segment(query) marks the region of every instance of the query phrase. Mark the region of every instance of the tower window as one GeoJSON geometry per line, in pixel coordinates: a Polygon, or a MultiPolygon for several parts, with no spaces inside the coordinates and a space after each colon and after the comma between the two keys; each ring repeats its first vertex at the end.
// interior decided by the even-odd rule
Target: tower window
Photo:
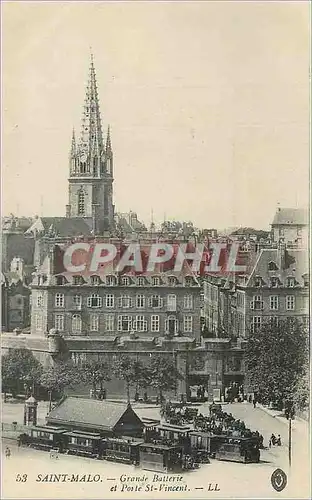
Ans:
{"type": "Polygon", "coordinates": [[[82,216],[85,215],[85,196],[83,191],[80,191],[78,194],[78,214],[82,216]]]}

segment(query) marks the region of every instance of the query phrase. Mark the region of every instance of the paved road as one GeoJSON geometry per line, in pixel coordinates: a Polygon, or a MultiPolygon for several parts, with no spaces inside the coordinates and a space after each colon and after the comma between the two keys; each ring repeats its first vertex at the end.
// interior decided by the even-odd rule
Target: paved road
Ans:
{"type": "MultiPolygon", "coordinates": [[[[258,408],[254,409],[252,405],[246,404],[224,405],[225,411],[230,412],[237,418],[241,419],[253,430],[259,430],[267,441],[272,432],[282,435],[283,446],[264,451],[261,455],[261,464],[241,464],[212,460],[210,464],[204,465],[199,469],[183,476],[183,482],[187,487],[187,491],[182,493],[154,492],[121,492],[120,474],[126,474],[131,478],[146,474],[151,484],[153,473],[139,470],[131,466],[62,455],[58,461],[51,460],[48,453],[29,449],[19,449],[10,443],[12,450],[11,458],[3,461],[2,498],[102,498],[119,497],[135,498],[139,495],[143,498],[168,498],[173,495],[175,499],[223,498],[277,498],[281,499],[292,498],[310,498],[307,462],[308,442],[307,425],[295,423],[294,438],[293,466],[290,474],[288,470],[287,425],[258,408]],[[101,474],[103,483],[44,483],[35,481],[38,473],[101,474]],[[279,466],[288,473],[289,483],[284,492],[278,493],[273,490],[270,481],[271,474],[279,466]],[[219,484],[220,491],[207,492],[208,484],[219,484]],[[17,474],[27,474],[26,484],[17,481],[17,474]],[[117,491],[111,493],[111,485],[117,485],[117,491]],[[116,478],[111,483],[108,478],[116,478]]],[[[4,421],[21,420],[17,415],[22,415],[23,405],[12,406],[4,409],[4,421]]],[[[140,416],[158,418],[158,408],[141,408],[136,410],[140,416]]],[[[202,413],[208,413],[210,406],[206,404],[201,407],[202,413]]],[[[41,415],[46,413],[45,405],[42,405],[41,415]]]]}

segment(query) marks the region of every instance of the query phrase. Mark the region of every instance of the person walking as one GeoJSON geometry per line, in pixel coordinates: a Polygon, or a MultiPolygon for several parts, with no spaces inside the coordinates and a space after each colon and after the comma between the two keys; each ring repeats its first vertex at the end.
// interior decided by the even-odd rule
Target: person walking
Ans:
{"type": "Polygon", "coordinates": [[[6,458],[10,458],[11,454],[11,451],[9,447],[7,446],[5,449],[5,454],[6,458]]]}
{"type": "Polygon", "coordinates": [[[281,446],[281,437],[279,434],[276,440],[276,444],[277,446],[281,446]]]}
{"type": "Polygon", "coordinates": [[[257,399],[253,399],[253,407],[256,408],[257,401],[255,400],[257,399]]]}

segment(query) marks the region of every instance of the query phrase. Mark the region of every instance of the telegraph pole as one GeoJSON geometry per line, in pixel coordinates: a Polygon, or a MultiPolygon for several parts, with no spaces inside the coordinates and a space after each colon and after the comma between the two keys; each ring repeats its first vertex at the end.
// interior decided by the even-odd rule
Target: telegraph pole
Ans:
{"type": "Polygon", "coordinates": [[[289,421],[289,426],[288,441],[289,455],[289,467],[291,467],[292,449],[291,450],[292,442],[292,420],[290,416],[289,421]]]}

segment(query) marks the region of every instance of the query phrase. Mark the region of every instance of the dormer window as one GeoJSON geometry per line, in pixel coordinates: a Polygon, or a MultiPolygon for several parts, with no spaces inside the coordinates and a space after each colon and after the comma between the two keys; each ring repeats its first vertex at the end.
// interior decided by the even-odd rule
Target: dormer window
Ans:
{"type": "Polygon", "coordinates": [[[159,286],[160,284],[160,278],[158,277],[152,277],[152,285],[155,286],[159,286]]]}
{"type": "Polygon", "coordinates": [[[262,285],[262,278],[260,277],[256,277],[255,280],[254,285],[255,283],[255,287],[261,287],[262,285]]]}
{"type": "Polygon", "coordinates": [[[175,277],[174,276],[170,276],[169,278],[168,276],[168,282],[169,286],[175,286],[177,283],[177,281],[175,277]]]}
{"type": "Polygon", "coordinates": [[[115,286],[116,284],[116,280],[115,276],[107,276],[106,279],[106,285],[109,286],[115,286]]]}
{"type": "Polygon", "coordinates": [[[63,276],[56,276],[56,285],[64,285],[65,283],[65,277],[63,276]]]}
{"type": "Polygon", "coordinates": [[[121,277],[121,285],[125,286],[129,286],[130,284],[130,278],[128,277],[121,277]]]}
{"type": "Polygon", "coordinates": [[[98,285],[100,284],[100,280],[99,276],[91,276],[91,285],[98,285]]]}
{"type": "Polygon", "coordinates": [[[302,276],[305,288],[306,287],[310,286],[309,285],[309,276],[307,273],[302,276]]]}
{"type": "Polygon", "coordinates": [[[143,277],[138,277],[137,280],[137,285],[140,286],[144,286],[145,284],[145,278],[143,277]]]}
{"type": "Polygon", "coordinates": [[[74,276],[73,277],[73,285],[82,285],[84,282],[83,278],[81,277],[83,276],[76,275],[74,276]]]}
{"type": "Polygon", "coordinates": [[[279,286],[279,279],[276,277],[272,277],[270,281],[270,284],[272,288],[275,288],[279,286]]]}
{"type": "Polygon", "coordinates": [[[185,276],[185,286],[187,286],[188,287],[193,285],[193,278],[191,276],[187,276],[186,278],[185,276]]]}
{"type": "Polygon", "coordinates": [[[293,277],[288,277],[286,281],[286,286],[289,287],[294,287],[295,285],[295,278],[293,277]]]}
{"type": "Polygon", "coordinates": [[[278,270],[278,266],[277,265],[274,261],[270,261],[268,265],[268,270],[270,271],[274,271],[278,270]]]}

